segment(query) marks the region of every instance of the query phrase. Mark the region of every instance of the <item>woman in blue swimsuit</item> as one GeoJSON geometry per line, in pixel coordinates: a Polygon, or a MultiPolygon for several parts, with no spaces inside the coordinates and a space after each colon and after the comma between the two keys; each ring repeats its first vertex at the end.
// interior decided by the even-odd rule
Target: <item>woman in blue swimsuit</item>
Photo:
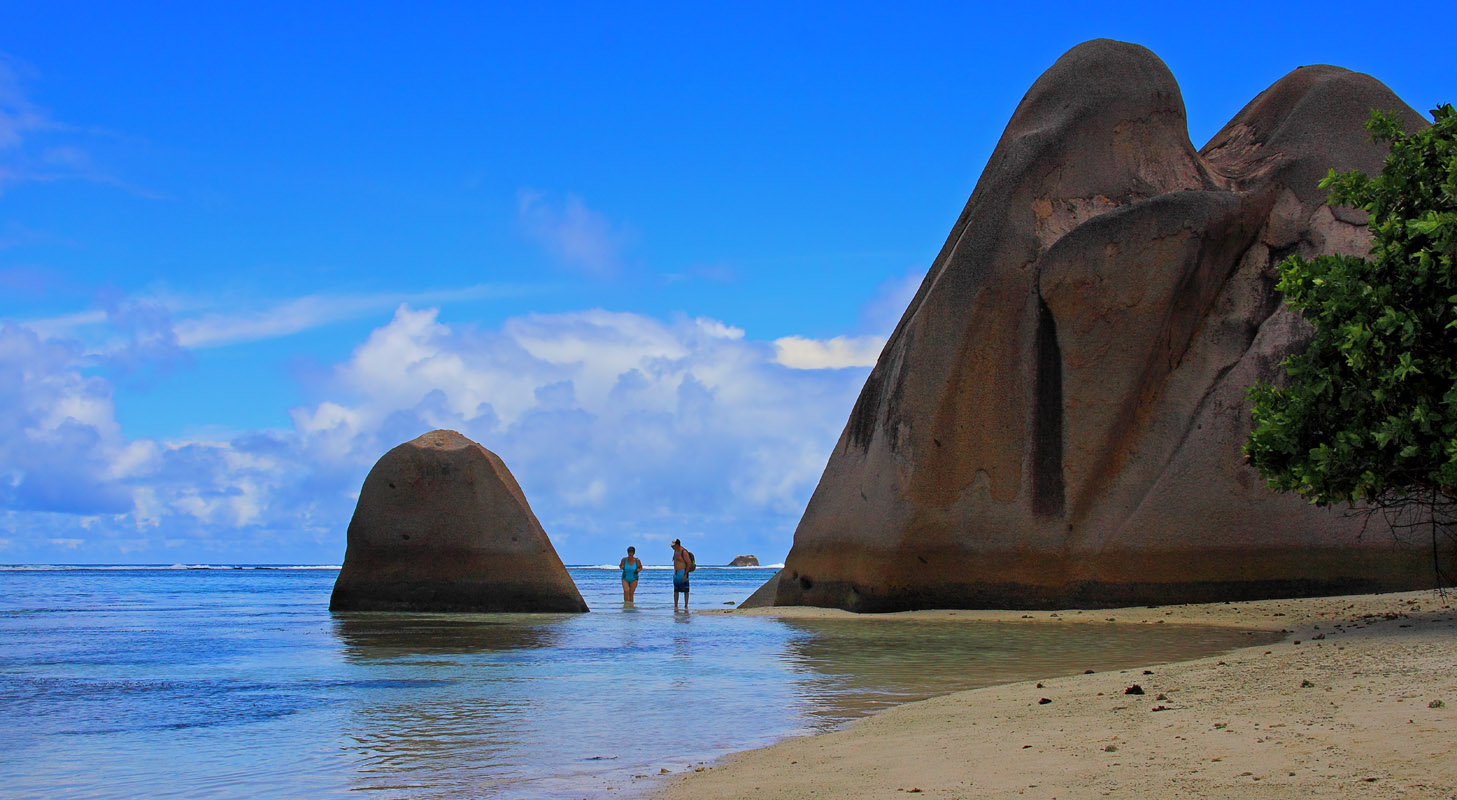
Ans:
{"type": "Polygon", "coordinates": [[[635,557],[635,547],[627,547],[627,556],[620,561],[620,567],[622,571],[622,582],[624,602],[631,603],[634,598],[636,586],[643,563],[635,557]]]}

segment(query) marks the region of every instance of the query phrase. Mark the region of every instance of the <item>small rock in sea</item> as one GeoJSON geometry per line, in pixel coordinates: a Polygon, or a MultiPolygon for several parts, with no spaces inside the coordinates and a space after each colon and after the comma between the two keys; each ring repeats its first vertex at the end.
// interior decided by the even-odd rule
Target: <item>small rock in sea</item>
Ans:
{"type": "Polygon", "coordinates": [[[1441,699],[1431,701],[1428,705],[1428,708],[1434,709],[1438,709],[1442,708],[1446,705],[1441,699]]]}
{"type": "Polygon", "coordinates": [[[1145,694],[1143,688],[1137,684],[1133,684],[1124,690],[1124,695],[1141,695],[1145,694]]]}
{"type": "Polygon", "coordinates": [[[1046,697],[1039,699],[1038,704],[1041,705],[1049,704],[1053,701],[1046,697]]]}
{"type": "Polygon", "coordinates": [[[665,768],[660,768],[660,774],[666,774],[670,771],[669,770],[665,768]]]}
{"type": "Polygon", "coordinates": [[[735,605],[735,601],[724,601],[723,605],[731,605],[729,606],[735,605]]]}

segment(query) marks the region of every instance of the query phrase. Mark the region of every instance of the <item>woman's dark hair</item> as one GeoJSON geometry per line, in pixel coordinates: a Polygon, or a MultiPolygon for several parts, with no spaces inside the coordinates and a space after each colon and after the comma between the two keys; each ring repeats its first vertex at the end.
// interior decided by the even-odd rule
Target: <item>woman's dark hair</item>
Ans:
{"type": "Polygon", "coordinates": [[[635,552],[635,548],[631,546],[630,545],[627,549],[627,553],[631,554],[635,552]]]}

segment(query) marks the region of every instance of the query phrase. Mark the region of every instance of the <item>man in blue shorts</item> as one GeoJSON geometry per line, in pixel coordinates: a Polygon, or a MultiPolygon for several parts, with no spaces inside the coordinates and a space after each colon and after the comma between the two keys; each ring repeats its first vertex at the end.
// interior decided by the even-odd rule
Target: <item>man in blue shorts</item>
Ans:
{"type": "Polygon", "coordinates": [[[689,572],[693,559],[693,555],[682,546],[680,540],[676,539],[670,544],[674,552],[673,564],[674,607],[677,611],[679,592],[683,597],[683,609],[687,610],[690,587],[689,578],[689,572]]]}

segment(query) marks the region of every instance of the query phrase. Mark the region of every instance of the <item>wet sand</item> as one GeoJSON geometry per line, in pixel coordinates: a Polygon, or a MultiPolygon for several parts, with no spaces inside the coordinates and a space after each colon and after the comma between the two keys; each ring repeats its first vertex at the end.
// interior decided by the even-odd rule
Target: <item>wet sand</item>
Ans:
{"type": "MultiPolygon", "coordinates": [[[[886,798],[907,794],[946,798],[1070,798],[1195,796],[1203,798],[1457,798],[1457,760],[1451,757],[1457,736],[1457,612],[1452,594],[1414,593],[1124,609],[1047,612],[929,611],[889,616],[969,621],[1099,622],[1111,625],[1200,624],[1287,631],[1285,640],[1203,659],[1119,671],[1046,678],[971,690],[899,706],[828,734],[798,738],[740,754],[674,778],[658,792],[661,798],[886,798]],[[1124,693],[1136,683],[1144,694],[1124,693]]],[[[848,617],[845,612],[797,608],[729,612],[794,617],[848,617]]]]}

